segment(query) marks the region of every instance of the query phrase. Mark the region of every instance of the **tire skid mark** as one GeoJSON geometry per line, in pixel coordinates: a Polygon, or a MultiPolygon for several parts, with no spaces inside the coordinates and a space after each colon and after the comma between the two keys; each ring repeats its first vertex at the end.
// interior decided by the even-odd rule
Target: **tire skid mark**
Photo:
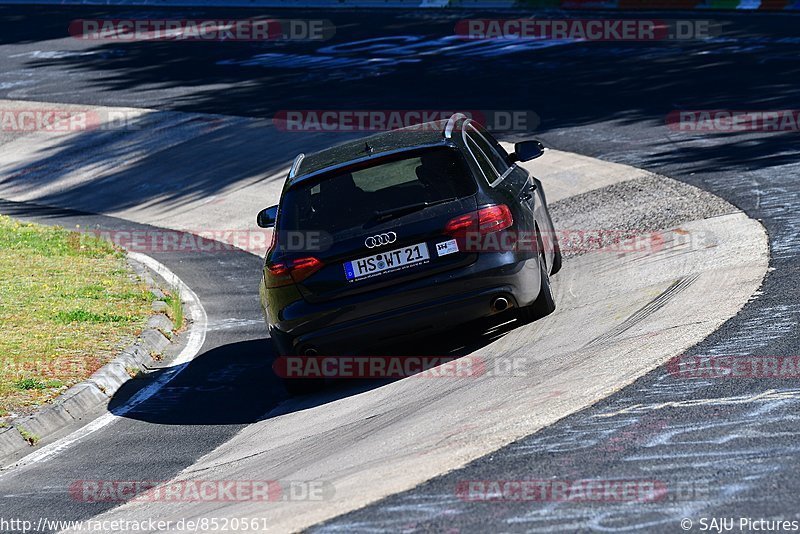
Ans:
{"type": "Polygon", "coordinates": [[[647,304],[632,314],[616,327],[602,335],[595,338],[588,342],[583,348],[587,348],[611,341],[623,334],[665,306],[673,297],[682,292],[690,286],[698,279],[699,275],[695,274],[690,276],[682,277],[675,281],[665,290],[647,304]]]}

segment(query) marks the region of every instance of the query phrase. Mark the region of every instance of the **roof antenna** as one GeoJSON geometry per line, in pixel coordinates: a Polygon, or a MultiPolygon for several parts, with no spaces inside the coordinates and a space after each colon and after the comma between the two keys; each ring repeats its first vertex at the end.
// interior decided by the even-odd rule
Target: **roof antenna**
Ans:
{"type": "Polygon", "coordinates": [[[371,146],[370,146],[368,142],[365,142],[365,152],[369,154],[371,154],[374,152],[374,148],[371,146]]]}

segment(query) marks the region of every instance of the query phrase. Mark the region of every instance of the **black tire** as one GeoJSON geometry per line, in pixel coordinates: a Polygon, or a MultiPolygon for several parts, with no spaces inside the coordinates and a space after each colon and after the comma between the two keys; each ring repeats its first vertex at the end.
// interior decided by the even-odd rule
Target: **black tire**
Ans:
{"type": "Polygon", "coordinates": [[[562,256],[559,244],[555,236],[553,236],[554,242],[554,255],[553,262],[550,275],[554,275],[560,271],[562,267],[562,256]]]}
{"type": "Polygon", "coordinates": [[[530,305],[520,309],[520,316],[524,321],[529,322],[537,320],[550,314],[555,311],[556,307],[552,293],[548,274],[545,266],[544,255],[540,254],[540,270],[541,282],[539,294],[534,302],[530,305]]]}
{"type": "MultiPolygon", "coordinates": [[[[290,396],[300,396],[310,394],[324,389],[325,384],[325,380],[321,378],[287,377],[284,376],[281,380],[285,389],[290,396]]],[[[275,347],[280,357],[286,358],[297,357],[299,356],[291,351],[281,354],[281,348],[277,342],[275,347]]],[[[277,340],[273,338],[273,343],[277,340]]]]}

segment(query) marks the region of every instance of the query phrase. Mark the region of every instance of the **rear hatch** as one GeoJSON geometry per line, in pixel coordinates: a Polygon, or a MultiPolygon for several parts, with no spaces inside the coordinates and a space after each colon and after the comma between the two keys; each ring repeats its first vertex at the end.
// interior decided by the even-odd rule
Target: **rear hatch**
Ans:
{"type": "Polygon", "coordinates": [[[363,164],[297,183],[284,193],[279,218],[278,245],[282,260],[314,267],[294,280],[304,298],[310,302],[321,302],[405,282],[467,265],[475,261],[478,255],[460,250],[457,240],[446,231],[448,223],[457,217],[477,210],[477,187],[460,152],[456,148],[443,146],[418,150],[388,157],[378,157],[363,164]],[[289,250],[291,237],[297,233],[307,245],[301,250],[289,250]]]}

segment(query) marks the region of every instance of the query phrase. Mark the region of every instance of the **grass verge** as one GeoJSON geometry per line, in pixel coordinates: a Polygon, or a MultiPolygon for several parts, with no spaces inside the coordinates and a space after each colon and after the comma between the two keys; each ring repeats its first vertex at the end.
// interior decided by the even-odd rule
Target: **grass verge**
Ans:
{"type": "Polygon", "coordinates": [[[176,290],[166,294],[165,299],[167,306],[167,315],[173,323],[176,331],[181,329],[184,325],[184,318],[183,305],[178,291],[176,290]]]}
{"type": "Polygon", "coordinates": [[[137,279],[127,265],[124,252],[106,241],[60,228],[23,223],[0,214],[0,419],[12,415],[32,412],[35,407],[55,397],[69,387],[85,379],[115,356],[116,352],[131,342],[142,329],[150,313],[153,297],[145,285],[137,279]]]}

